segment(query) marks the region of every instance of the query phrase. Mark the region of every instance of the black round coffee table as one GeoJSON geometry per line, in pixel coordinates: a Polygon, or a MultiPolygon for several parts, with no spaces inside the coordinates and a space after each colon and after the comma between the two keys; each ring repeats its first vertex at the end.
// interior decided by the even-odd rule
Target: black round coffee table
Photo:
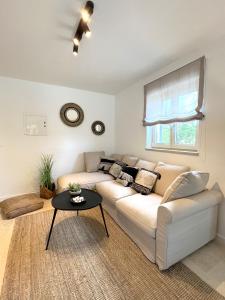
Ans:
{"type": "Polygon", "coordinates": [[[86,189],[82,189],[81,195],[79,196],[83,196],[86,201],[85,203],[79,204],[75,204],[71,202],[71,197],[72,197],[68,191],[63,192],[55,196],[52,200],[52,206],[54,207],[54,211],[51,225],[50,229],[46,246],[47,251],[48,247],[53,227],[56,215],[58,210],[77,211],[77,216],[79,211],[93,208],[99,205],[102,216],[104,224],[107,237],[109,237],[109,234],[107,228],[103,210],[102,205],[102,198],[97,192],[90,190],[86,189]]]}

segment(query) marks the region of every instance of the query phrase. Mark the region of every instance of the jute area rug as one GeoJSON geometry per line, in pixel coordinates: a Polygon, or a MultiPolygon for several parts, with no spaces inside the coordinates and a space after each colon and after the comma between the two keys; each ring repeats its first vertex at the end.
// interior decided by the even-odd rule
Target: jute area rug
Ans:
{"type": "Polygon", "coordinates": [[[81,216],[77,217],[75,212],[68,212],[58,211],[48,251],[45,251],[45,245],[52,217],[53,211],[48,211],[22,217],[16,220],[8,256],[6,270],[0,298],[9,300],[18,299],[77,299],[81,300],[98,299],[127,299],[131,300],[160,299],[225,299],[180,262],[166,271],[162,272],[144,256],[140,250],[110,217],[106,213],[106,219],[109,231],[110,237],[106,237],[99,209],[96,208],[85,212],[81,212],[81,216]]]}

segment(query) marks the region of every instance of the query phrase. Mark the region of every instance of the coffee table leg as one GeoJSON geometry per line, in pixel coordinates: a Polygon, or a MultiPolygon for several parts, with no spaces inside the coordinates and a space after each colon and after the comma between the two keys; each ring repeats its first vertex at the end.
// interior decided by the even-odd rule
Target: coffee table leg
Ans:
{"type": "Polygon", "coordinates": [[[102,216],[105,228],[105,229],[107,236],[108,238],[109,236],[109,234],[107,228],[105,219],[103,209],[101,203],[99,204],[102,216]]]}
{"type": "Polygon", "coordinates": [[[52,231],[55,219],[57,213],[57,209],[55,209],[54,212],[52,221],[49,233],[47,242],[46,247],[45,251],[46,250],[48,249],[48,247],[49,243],[52,231]]]}

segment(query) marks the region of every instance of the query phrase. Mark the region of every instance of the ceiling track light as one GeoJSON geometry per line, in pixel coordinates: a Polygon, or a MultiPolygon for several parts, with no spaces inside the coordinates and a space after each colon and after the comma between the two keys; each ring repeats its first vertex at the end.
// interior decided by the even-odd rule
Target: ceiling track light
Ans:
{"type": "Polygon", "coordinates": [[[82,17],[80,21],[73,40],[74,45],[73,50],[73,54],[76,56],[78,54],[78,50],[83,34],[85,34],[85,36],[89,38],[91,36],[91,32],[88,26],[88,22],[90,21],[90,18],[94,11],[94,3],[91,1],[87,1],[85,6],[83,10],[81,12],[82,17]]]}

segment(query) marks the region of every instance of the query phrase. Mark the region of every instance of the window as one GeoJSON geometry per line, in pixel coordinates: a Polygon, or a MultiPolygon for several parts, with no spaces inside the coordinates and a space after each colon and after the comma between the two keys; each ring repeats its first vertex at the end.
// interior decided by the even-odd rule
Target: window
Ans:
{"type": "Polygon", "coordinates": [[[194,152],[198,151],[199,121],[195,120],[196,121],[192,121],[183,123],[175,123],[166,125],[160,124],[152,127],[148,127],[147,132],[147,148],[153,148],[179,150],[185,150],[194,151],[194,152]]]}
{"type": "Polygon", "coordinates": [[[203,100],[204,70],[205,57],[203,57],[195,61],[146,85],[145,88],[145,105],[143,125],[147,127],[147,148],[163,148],[175,150],[181,150],[198,151],[199,129],[200,122],[204,117],[202,112],[203,100]]]}

